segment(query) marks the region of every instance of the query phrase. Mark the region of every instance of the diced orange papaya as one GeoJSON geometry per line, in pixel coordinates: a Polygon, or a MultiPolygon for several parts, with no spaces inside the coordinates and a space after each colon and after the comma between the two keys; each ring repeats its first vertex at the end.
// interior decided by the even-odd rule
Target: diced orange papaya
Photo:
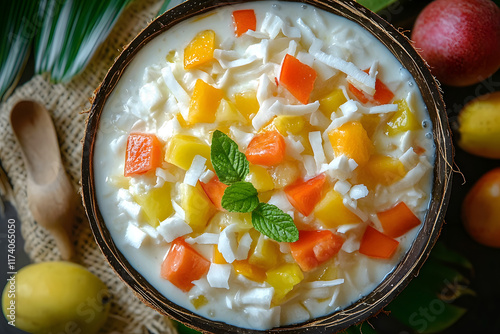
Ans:
{"type": "Polygon", "coordinates": [[[260,133],[254,136],[250,142],[245,152],[245,154],[249,162],[256,165],[270,166],[274,166],[282,162],[285,156],[285,142],[283,136],[277,131],[267,131],[269,132],[260,133]]]}
{"type": "Polygon", "coordinates": [[[240,36],[249,30],[256,31],[256,17],[255,13],[253,9],[247,9],[245,10],[241,10],[233,11],[232,15],[233,17],[233,23],[235,27],[235,33],[238,38],[240,36]]]}
{"type": "Polygon", "coordinates": [[[211,201],[215,206],[218,210],[223,210],[221,203],[222,198],[224,194],[225,190],[228,186],[220,181],[217,176],[214,176],[210,181],[206,183],[200,182],[201,185],[203,189],[211,201]]]}
{"type": "Polygon", "coordinates": [[[361,240],[360,244],[359,253],[363,254],[370,257],[384,259],[390,259],[395,253],[398,247],[399,242],[386,235],[372,227],[368,226],[365,231],[361,240]]]}
{"type": "Polygon", "coordinates": [[[356,224],[361,222],[362,220],[355,214],[344,205],[342,196],[338,192],[333,189],[331,189],[325,196],[316,206],[314,210],[314,214],[317,219],[321,221],[326,228],[334,228],[340,225],[349,224],[356,224]]]}
{"type": "Polygon", "coordinates": [[[376,154],[371,156],[368,162],[357,171],[357,182],[363,184],[373,190],[378,183],[384,186],[388,186],[402,179],[406,174],[406,169],[400,160],[389,156],[376,154]]]}
{"type": "Polygon", "coordinates": [[[393,136],[407,131],[418,130],[420,126],[416,117],[411,110],[406,100],[402,99],[394,102],[398,105],[398,110],[389,120],[387,124],[385,133],[389,135],[389,136],[393,136]]]}
{"type": "Polygon", "coordinates": [[[287,197],[290,203],[296,209],[305,216],[309,216],[317,204],[320,200],[322,195],[323,187],[325,183],[326,177],[324,173],[306,181],[302,180],[286,187],[284,190],[287,197]]]}
{"type": "Polygon", "coordinates": [[[198,79],[195,84],[193,94],[189,106],[188,121],[190,124],[203,123],[213,123],[216,118],[216,113],[221,100],[224,95],[223,91],[212,86],[206,83],[201,79],[198,79]]]}
{"type": "Polygon", "coordinates": [[[210,30],[206,30],[197,34],[184,50],[184,67],[186,70],[190,69],[195,68],[208,62],[215,58],[213,56],[215,48],[215,40],[216,36],[214,31],[210,30]]]}
{"type": "Polygon", "coordinates": [[[289,90],[292,95],[303,104],[308,104],[310,95],[314,87],[314,85],[317,75],[316,71],[311,67],[301,62],[293,56],[287,54],[284,59],[281,69],[280,78],[280,83],[289,90]]]}
{"type": "Polygon", "coordinates": [[[404,202],[401,202],[396,205],[390,209],[376,214],[382,226],[384,233],[390,237],[395,238],[399,237],[403,235],[412,229],[416,227],[421,223],[419,219],[408,207],[404,202]]]}
{"type": "Polygon", "coordinates": [[[181,237],[174,240],[166,257],[161,266],[161,277],[169,281],[178,288],[185,292],[187,292],[195,285],[191,282],[199,279],[207,274],[211,263],[207,260],[188,244],[181,237]]]}
{"type": "Polygon", "coordinates": [[[143,174],[148,172],[161,166],[162,160],[161,154],[162,154],[161,143],[154,134],[140,133],[131,133],[127,140],[126,156],[125,159],[124,176],[129,176],[143,174]]]}
{"type": "Polygon", "coordinates": [[[328,134],[328,136],[334,152],[336,156],[344,155],[356,161],[359,167],[367,163],[374,148],[372,143],[361,123],[358,121],[352,121],[344,124],[338,128],[331,130],[328,134]]]}

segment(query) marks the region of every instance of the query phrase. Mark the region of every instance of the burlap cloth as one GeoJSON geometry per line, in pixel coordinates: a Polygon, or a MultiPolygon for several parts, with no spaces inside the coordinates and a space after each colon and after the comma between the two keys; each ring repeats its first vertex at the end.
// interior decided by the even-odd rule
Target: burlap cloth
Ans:
{"type": "MultiPolygon", "coordinates": [[[[19,100],[26,99],[35,100],[46,106],[52,116],[57,133],[64,165],[73,182],[76,192],[79,186],[82,146],[81,141],[83,137],[86,115],[82,112],[90,108],[89,100],[122,48],[136,36],[155,16],[163,1],[159,0],[135,0],[123,13],[107,39],[98,50],[84,72],[76,77],[69,84],[51,84],[47,76],[37,76],[22,86],[17,88],[12,96],[5,102],[0,105],[0,160],[11,182],[14,193],[15,203],[21,222],[21,230],[25,243],[25,251],[33,262],[60,260],[60,255],[51,236],[33,220],[27,205],[26,173],[19,147],[16,142],[9,121],[9,112],[19,100]]],[[[82,206],[78,210],[77,223],[73,232],[77,253],[75,261],[85,266],[107,284],[112,296],[110,316],[101,333],[122,333],[126,334],[145,333],[176,333],[169,321],[155,311],[144,305],[118,277],[105,260],[93,237],[82,206]]]]}

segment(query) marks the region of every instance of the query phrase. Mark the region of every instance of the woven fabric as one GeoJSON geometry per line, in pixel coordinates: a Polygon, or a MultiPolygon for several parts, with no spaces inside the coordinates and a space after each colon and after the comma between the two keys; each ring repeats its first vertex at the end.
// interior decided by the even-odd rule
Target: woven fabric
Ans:
{"type": "MultiPolygon", "coordinates": [[[[60,146],[63,163],[77,191],[79,187],[82,146],[86,116],[84,112],[90,108],[90,99],[109,68],[124,46],[132,40],[154,17],[161,5],[162,0],[135,0],[123,13],[107,39],[100,47],[83,73],[77,76],[69,84],[52,84],[47,76],[37,76],[16,90],[8,100],[0,105],[0,160],[12,184],[17,209],[21,223],[21,232],[25,242],[25,250],[33,262],[40,262],[60,260],[60,255],[52,236],[33,220],[27,205],[26,172],[20,150],[15,140],[9,121],[10,110],[19,101],[25,99],[35,100],[45,106],[51,114],[56,130],[60,146]]],[[[82,205],[77,212],[77,223],[74,227],[73,234],[76,250],[75,262],[83,265],[105,282],[112,295],[111,315],[100,333],[126,334],[145,333],[176,333],[169,321],[160,314],[143,304],[118,277],[109,266],[94,240],[82,205]]]]}

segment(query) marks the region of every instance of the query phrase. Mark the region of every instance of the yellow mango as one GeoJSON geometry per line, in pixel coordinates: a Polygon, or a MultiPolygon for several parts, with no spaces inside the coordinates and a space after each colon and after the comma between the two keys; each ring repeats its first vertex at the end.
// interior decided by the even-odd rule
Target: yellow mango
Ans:
{"type": "Polygon", "coordinates": [[[406,100],[402,99],[394,102],[394,103],[398,104],[398,109],[388,122],[386,128],[385,133],[389,135],[389,136],[393,136],[403,132],[414,130],[417,130],[421,127],[416,117],[410,109],[406,100]]]}
{"type": "Polygon", "coordinates": [[[215,32],[211,30],[206,30],[197,34],[184,50],[184,66],[185,70],[194,68],[206,63],[212,60],[215,48],[215,32]]]}
{"type": "Polygon", "coordinates": [[[234,95],[235,105],[237,109],[246,120],[249,121],[253,118],[258,111],[260,107],[259,103],[256,97],[256,91],[246,91],[244,92],[238,93],[234,95]]]}
{"type": "Polygon", "coordinates": [[[360,223],[362,220],[344,205],[342,196],[338,192],[333,189],[331,189],[325,196],[316,206],[314,210],[314,214],[316,218],[320,220],[326,228],[334,228],[341,225],[348,224],[353,224],[360,223]]]}
{"type": "Polygon", "coordinates": [[[274,183],[272,178],[265,167],[254,165],[251,164],[249,174],[247,175],[245,180],[252,183],[252,185],[256,188],[258,192],[264,192],[269,191],[274,189],[274,183]]]}
{"type": "Polygon", "coordinates": [[[210,160],[210,147],[197,138],[192,136],[184,135],[175,135],[169,141],[165,155],[165,161],[166,161],[185,170],[189,169],[195,156],[199,155],[207,159],[207,163],[208,167],[211,167],[210,160]]]}
{"type": "Polygon", "coordinates": [[[208,304],[208,300],[204,295],[200,295],[190,299],[190,301],[195,308],[195,309],[199,309],[199,308],[208,304]]]}
{"type": "Polygon", "coordinates": [[[171,183],[166,183],[160,188],[153,188],[148,192],[144,194],[134,196],[135,201],[140,205],[144,212],[146,216],[148,224],[155,228],[164,220],[172,215],[174,211],[171,202],[171,183]]]}
{"type": "Polygon", "coordinates": [[[236,273],[240,274],[253,281],[260,283],[264,282],[266,278],[266,272],[262,269],[249,263],[247,260],[237,260],[232,263],[233,267],[236,272],[236,273]]]}
{"type": "Polygon", "coordinates": [[[377,155],[372,155],[368,163],[357,171],[358,178],[357,179],[358,183],[361,183],[372,189],[378,184],[388,186],[402,179],[406,174],[406,169],[400,160],[389,156],[377,155]]]}
{"type": "Polygon", "coordinates": [[[218,249],[218,247],[216,244],[214,247],[214,252],[212,262],[216,264],[227,264],[227,263],[223,256],[218,249]]]}
{"type": "Polygon", "coordinates": [[[359,167],[360,166],[364,165],[369,159],[374,147],[363,126],[359,121],[352,121],[344,124],[338,128],[331,130],[328,134],[329,139],[333,149],[335,156],[344,155],[356,161],[359,167]]]}
{"type": "Polygon", "coordinates": [[[212,86],[206,83],[202,80],[198,79],[195,84],[193,94],[190,101],[188,117],[188,121],[190,124],[203,123],[213,123],[216,119],[216,113],[219,106],[220,102],[224,95],[223,91],[212,86]]]}
{"type": "Polygon", "coordinates": [[[319,108],[326,118],[330,119],[332,113],[337,111],[341,105],[348,101],[347,100],[342,90],[340,89],[335,89],[330,93],[326,96],[319,100],[320,106],[319,108]]]}
{"type": "Polygon", "coordinates": [[[267,270],[276,267],[279,263],[282,255],[279,248],[279,244],[271,240],[266,238],[262,235],[260,235],[257,240],[256,246],[251,249],[248,261],[251,264],[267,270]]]}
{"type": "Polygon", "coordinates": [[[302,116],[298,116],[280,115],[275,117],[272,122],[276,130],[278,130],[283,136],[287,136],[289,132],[294,135],[298,135],[299,133],[303,131],[306,124],[306,119],[302,116]]]}
{"type": "Polygon", "coordinates": [[[179,189],[181,200],[181,207],[185,210],[186,222],[190,225],[194,232],[202,232],[210,219],[215,213],[216,209],[199,184],[195,187],[183,183],[179,185],[179,189]]]}
{"type": "Polygon", "coordinates": [[[299,284],[304,278],[303,273],[300,268],[296,263],[286,263],[274,269],[267,271],[266,275],[266,279],[267,283],[271,285],[274,289],[274,295],[272,301],[274,305],[278,305],[282,303],[289,292],[293,289],[295,285],[299,284]]]}
{"type": "Polygon", "coordinates": [[[177,120],[182,128],[188,128],[190,126],[186,120],[185,120],[181,114],[182,113],[180,113],[176,114],[176,116],[177,120]]]}
{"type": "Polygon", "coordinates": [[[246,123],[246,119],[240,114],[233,103],[224,99],[222,99],[216,112],[215,117],[216,122],[220,123],[221,122],[242,123],[246,123]]]}
{"type": "Polygon", "coordinates": [[[300,176],[300,171],[296,162],[286,161],[270,169],[269,172],[273,180],[275,189],[280,189],[295,182],[300,176]]]}
{"type": "Polygon", "coordinates": [[[361,119],[360,121],[363,127],[366,131],[369,138],[370,137],[371,138],[375,132],[379,124],[381,119],[379,115],[377,114],[364,114],[361,119]]]}

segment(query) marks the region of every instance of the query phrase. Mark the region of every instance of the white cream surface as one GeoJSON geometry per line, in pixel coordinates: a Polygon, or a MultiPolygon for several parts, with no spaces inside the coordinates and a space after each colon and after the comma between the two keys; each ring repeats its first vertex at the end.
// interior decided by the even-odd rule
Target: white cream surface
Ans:
{"type": "MultiPolygon", "coordinates": [[[[181,306],[205,317],[245,328],[264,329],[301,322],[342,309],[371,292],[399,262],[409,248],[418,232],[417,227],[398,239],[400,244],[396,254],[389,261],[367,257],[357,252],[361,235],[368,224],[381,228],[375,214],[403,200],[423,222],[429,205],[434,156],[431,123],[418,89],[410,74],[376,38],[353,22],[307,5],[274,1],[261,1],[223,7],[208,15],[182,22],[144,46],[129,65],[104,106],[95,147],[94,159],[95,181],[99,208],[116,245],[135,269],[166,297],[181,306]],[[273,290],[267,283],[256,283],[231,270],[227,288],[212,287],[206,277],[200,279],[188,293],[184,293],[160,276],[160,266],[171,245],[158,230],[148,225],[140,206],[132,197],[169,182],[175,183],[174,192],[184,180],[184,172],[165,163],[153,173],[123,178],[127,136],[133,132],[154,133],[166,145],[172,136],[179,133],[194,135],[210,145],[210,135],[218,124],[200,124],[184,130],[174,116],[178,113],[185,115],[196,79],[200,78],[215,87],[223,89],[228,98],[245,90],[256,90],[261,108],[250,125],[234,125],[233,138],[244,152],[250,137],[244,135],[256,132],[272,117],[269,106],[276,101],[286,106],[300,104],[283,87],[275,85],[275,78],[279,78],[282,59],[287,53],[312,66],[318,73],[315,89],[326,91],[329,85],[342,89],[350,101],[328,119],[320,114],[316,100],[322,96],[312,94],[308,108],[313,111],[301,111],[305,117],[322,129],[324,156],[324,163],[298,154],[303,179],[325,171],[331,184],[338,183],[338,189],[345,193],[344,201],[364,222],[353,226],[341,226],[333,231],[344,236],[346,240],[342,249],[330,263],[336,267],[341,284],[319,287],[313,284],[315,273],[304,273],[304,281],[289,293],[285,302],[278,306],[270,307],[273,290]],[[394,100],[405,99],[422,126],[419,130],[411,131],[390,137],[380,130],[372,138],[377,152],[401,159],[408,171],[403,179],[387,187],[380,186],[366,195],[361,187],[346,182],[352,173],[348,167],[333,169],[330,164],[335,158],[326,133],[348,121],[359,119],[360,115],[379,111],[361,105],[347,89],[347,77],[344,72],[325,63],[323,56],[336,57],[354,65],[359,70],[376,67],[376,78],[381,79],[395,95],[394,100]],[[184,48],[199,32],[209,28],[216,33],[216,59],[213,64],[200,69],[184,70],[182,62],[184,48]],[[235,9],[254,9],[257,17],[257,31],[235,37],[231,14],[235,9]],[[165,78],[172,74],[187,96],[169,89],[165,78]],[[202,295],[209,301],[197,309],[192,302],[202,295]],[[412,149],[417,145],[426,151],[418,156],[412,149]]],[[[214,245],[191,242],[194,247],[210,261],[214,245]]],[[[312,217],[302,217],[295,211],[296,220],[321,227],[312,217]]],[[[280,247],[287,261],[294,262],[285,243],[280,247]]]]}

